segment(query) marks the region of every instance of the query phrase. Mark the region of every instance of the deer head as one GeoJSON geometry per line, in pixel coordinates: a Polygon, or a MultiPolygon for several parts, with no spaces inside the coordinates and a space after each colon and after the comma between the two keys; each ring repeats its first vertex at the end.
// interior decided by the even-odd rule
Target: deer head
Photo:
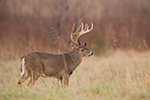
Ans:
{"type": "Polygon", "coordinates": [[[79,53],[83,56],[89,56],[93,55],[93,52],[91,51],[86,47],[87,43],[85,43],[81,44],[80,41],[80,37],[84,34],[85,34],[89,32],[93,29],[93,23],[91,23],[91,27],[89,30],[89,25],[87,24],[85,24],[85,28],[84,29],[84,25],[82,22],[78,29],[74,32],[73,33],[75,25],[75,24],[74,22],[72,29],[70,37],[71,38],[71,42],[69,42],[71,48],[74,49],[78,50],[79,53]]]}

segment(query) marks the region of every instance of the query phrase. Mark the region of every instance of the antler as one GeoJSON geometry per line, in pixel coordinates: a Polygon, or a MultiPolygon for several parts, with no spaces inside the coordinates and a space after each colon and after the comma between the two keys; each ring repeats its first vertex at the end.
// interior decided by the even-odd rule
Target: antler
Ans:
{"type": "Polygon", "coordinates": [[[74,22],[72,29],[70,37],[72,42],[76,45],[78,45],[78,43],[73,39],[76,38],[76,35],[80,28],[80,26],[75,33],[73,33],[75,25],[75,24],[74,22]]]}
{"type": "Polygon", "coordinates": [[[85,24],[85,28],[84,29],[84,25],[82,22],[81,24],[77,30],[77,31],[73,33],[74,27],[75,27],[75,23],[74,22],[72,29],[71,36],[70,34],[71,38],[71,41],[76,45],[80,45],[81,44],[79,38],[84,34],[90,32],[93,28],[93,23],[91,23],[91,27],[89,30],[89,25],[87,24],[85,24]],[[80,29],[80,33],[79,31],[80,29]],[[74,41],[74,39],[75,39],[75,40],[74,41]]]}

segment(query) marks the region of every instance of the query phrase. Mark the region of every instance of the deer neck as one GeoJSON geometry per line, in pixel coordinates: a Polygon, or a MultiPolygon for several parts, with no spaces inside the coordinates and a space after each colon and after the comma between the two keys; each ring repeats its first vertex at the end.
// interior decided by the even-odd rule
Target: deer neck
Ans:
{"type": "Polygon", "coordinates": [[[79,64],[80,64],[82,60],[82,55],[77,51],[79,50],[73,49],[72,51],[67,54],[71,57],[69,57],[70,59],[69,60],[71,61],[70,66],[69,66],[72,71],[77,68],[79,64]]]}

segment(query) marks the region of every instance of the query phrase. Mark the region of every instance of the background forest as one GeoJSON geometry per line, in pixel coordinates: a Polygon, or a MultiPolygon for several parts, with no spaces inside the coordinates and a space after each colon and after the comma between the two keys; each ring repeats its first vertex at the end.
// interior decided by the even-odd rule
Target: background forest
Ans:
{"type": "Polygon", "coordinates": [[[147,50],[150,46],[150,27],[149,29],[150,23],[150,0],[121,0],[123,1],[117,0],[82,0],[84,1],[78,0],[35,0],[1,0],[0,3],[0,53],[1,57],[9,53],[13,56],[21,55],[33,51],[45,51],[49,52],[58,53],[58,48],[60,52],[66,52],[70,49],[67,43],[70,41],[70,37],[69,37],[73,23],[75,22],[79,25],[81,21],[82,22],[90,24],[90,23],[94,23],[94,28],[92,32],[82,37],[81,42],[88,42],[88,47],[93,49],[97,52],[107,48],[120,48],[126,49],[147,50]],[[55,31],[51,29],[53,27],[55,31]]]}

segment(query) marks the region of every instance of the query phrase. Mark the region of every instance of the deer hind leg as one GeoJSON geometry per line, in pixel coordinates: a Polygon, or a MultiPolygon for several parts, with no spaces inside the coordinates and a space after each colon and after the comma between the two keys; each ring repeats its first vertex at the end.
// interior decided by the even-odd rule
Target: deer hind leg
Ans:
{"type": "Polygon", "coordinates": [[[20,85],[26,80],[28,79],[28,76],[24,73],[20,79],[19,79],[17,84],[20,85]]]}
{"type": "Polygon", "coordinates": [[[25,58],[23,58],[20,66],[21,72],[21,77],[18,81],[18,85],[20,85],[29,77],[26,71],[25,66],[25,58]]]}
{"type": "Polygon", "coordinates": [[[39,78],[41,75],[41,73],[33,71],[31,71],[31,75],[29,83],[27,85],[30,87],[32,87],[39,78]]]}

